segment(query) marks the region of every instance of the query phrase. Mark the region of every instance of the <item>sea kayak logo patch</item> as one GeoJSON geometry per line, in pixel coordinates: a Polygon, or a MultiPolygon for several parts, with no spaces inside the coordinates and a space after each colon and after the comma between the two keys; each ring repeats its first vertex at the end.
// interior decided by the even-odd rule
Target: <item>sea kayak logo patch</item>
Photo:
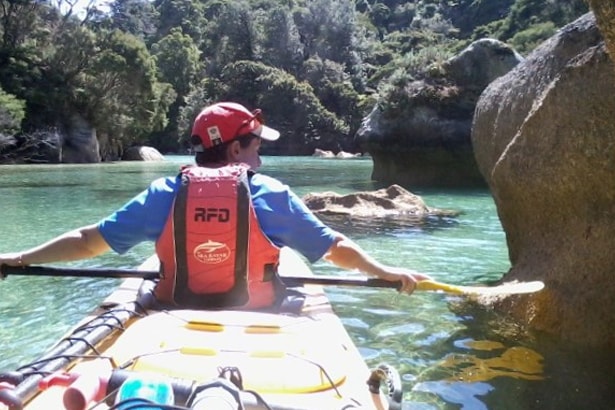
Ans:
{"type": "Polygon", "coordinates": [[[212,241],[213,240],[208,240],[208,241],[199,245],[194,249],[193,254],[196,259],[203,263],[208,264],[218,264],[223,262],[227,260],[230,256],[231,252],[229,248],[226,244],[212,241]]]}

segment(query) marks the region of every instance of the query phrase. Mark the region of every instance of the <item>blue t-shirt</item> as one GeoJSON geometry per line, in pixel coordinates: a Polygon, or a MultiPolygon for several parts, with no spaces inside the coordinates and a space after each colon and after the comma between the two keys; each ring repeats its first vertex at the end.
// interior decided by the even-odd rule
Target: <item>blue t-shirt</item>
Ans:
{"type": "MultiPolygon", "coordinates": [[[[299,252],[311,262],[315,262],[325,254],[335,240],[336,232],[321,222],[289,188],[278,180],[256,173],[250,179],[250,190],[255,211],[262,230],[273,243],[280,247],[287,246],[299,252]]],[[[108,217],[99,222],[98,228],[103,237],[113,250],[121,254],[143,241],[156,241],[162,232],[180,185],[180,177],[167,177],[155,180],[150,186],[108,217]]]]}

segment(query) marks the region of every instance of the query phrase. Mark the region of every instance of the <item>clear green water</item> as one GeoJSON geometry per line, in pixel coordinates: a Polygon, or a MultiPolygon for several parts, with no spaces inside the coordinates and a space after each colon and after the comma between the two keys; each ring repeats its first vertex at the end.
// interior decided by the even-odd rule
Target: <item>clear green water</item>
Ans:
{"type": "MultiPolygon", "coordinates": [[[[409,298],[385,289],[327,288],[327,294],[370,367],[385,362],[393,365],[403,374],[405,409],[615,409],[615,374],[611,369],[612,353],[571,347],[536,334],[524,334],[492,313],[472,309],[459,304],[460,298],[434,293],[417,293],[409,298]]],[[[0,252],[13,251],[36,245],[71,228],[96,222],[146,187],[153,178],[176,173],[180,164],[191,163],[191,157],[170,157],[164,163],[124,163],[89,165],[0,166],[0,252]]],[[[446,282],[458,284],[485,283],[499,278],[509,267],[505,240],[492,199],[487,191],[417,191],[429,206],[461,211],[459,218],[429,222],[421,226],[396,226],[371,222],[350,224],[337,222],[336,227],[353,238],[373,255],[384,262],[413,268],[446,282]]],[[[0,370],[9,370],[36,357],[104,298],[120,282],[112,279],[10,277],[0,284],[0,370]]],[[[265,157],[262,171],[287,183],[301,196],[310,192],[334,191],[343,193],[380,188],[370,181],[371,160],[329,160],[306,157],[265,157]]],[[[143,244],[122,256],[110,254],[72,266],[133,268],[153,252],[153,244],[143,244]]],[[[338,270],[320,261],[312,267],[316,273],[335,274],[338,270]]]]}

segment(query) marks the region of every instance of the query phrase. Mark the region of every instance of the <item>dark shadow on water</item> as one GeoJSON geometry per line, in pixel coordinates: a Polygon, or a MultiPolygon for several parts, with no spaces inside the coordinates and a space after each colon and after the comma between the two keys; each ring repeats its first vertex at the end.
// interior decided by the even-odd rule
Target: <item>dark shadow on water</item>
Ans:
{"type": "Polygon", "coordinates": [[[612,349],[580,346],[526,328],[505,315],[464,303],[451,302],[451,308],[461,320],[465,327],[441,342],[440,350],[447,352],[438,365],[423,374],[412,400],[427,401],[435,395],[457,408],[479,408],[499,410],[614,409],[615,402],[615,353],[612,349]]]}
{"type": "Polygon", "coordinates": [[[318,214],[318,217],[326,224],[342,233],[350,236],[361,235],[386,234],[396,234],[414,232],[429,232],[434,230],[451,228],[457,226],[459,223],[455,217],[443,216],[431,216],[418,217],[414,216],[398,217],[386,217],[376,218],[358,217],[350,215],[340,215],[318,214]]]}

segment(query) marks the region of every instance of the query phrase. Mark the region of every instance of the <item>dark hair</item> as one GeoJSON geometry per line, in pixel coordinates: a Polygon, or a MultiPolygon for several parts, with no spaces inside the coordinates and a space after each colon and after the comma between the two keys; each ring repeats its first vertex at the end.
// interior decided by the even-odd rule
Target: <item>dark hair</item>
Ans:
{"type": "Polygon", "coordinates": [[[197,152],[195,155],[195,161],[197,165],[202,166],[207,164],[227,162],[228,161],[227,154],[227,149],[230,144],[236,140],[238,140],[241,148],[245,148],[249,146],[252,141],[256,138],[261,138],[257,135],[250,133],[250,134],[238,136],[234,139],[204,150],[203,152],[197,152]]]}

